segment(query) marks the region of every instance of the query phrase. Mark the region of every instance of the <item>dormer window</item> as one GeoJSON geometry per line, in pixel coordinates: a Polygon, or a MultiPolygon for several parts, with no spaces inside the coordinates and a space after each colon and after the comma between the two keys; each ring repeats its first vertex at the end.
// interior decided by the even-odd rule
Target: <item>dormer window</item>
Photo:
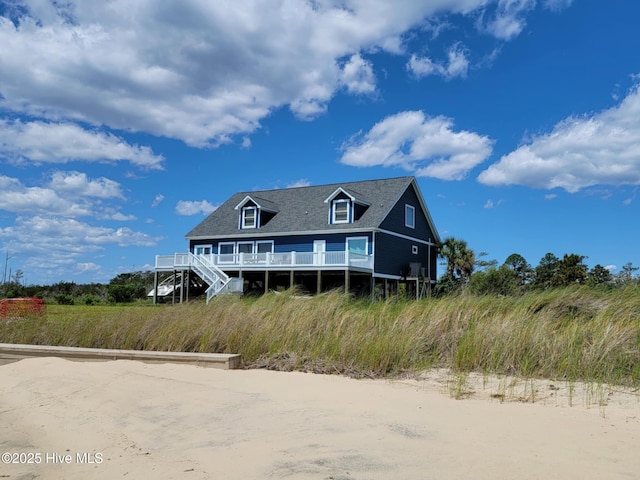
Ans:
{"type": "Polygon", "coordinates": [[[253,206],[248,206],[243,208],[242,209],[242,215],[241,228],[243,229],[256,228],[257,224],[257,220],[258,214],[257,207],[253,206]]]}
{"type": "Polygon", "coordinates": [[[329,210],[328,223],[333,224],[356,223],[369,207],[369,203],[360,199],[360,195],[355,192],[338,187],[324,202],[330,206],[329,210]]]}
{"type": "Polygon", "coordinates": [[[235,208],[239,212],[239,218],[238,225],[240,229],[257,229],[267,224],[278,212],[277,206],[272,202],[260,198],[247,195],[235,208]]]}
{"type": "Polygon", "coordinates": [[[345,199],[339,199],[333,201],[332,206],[332,223],[350,223],[350,201],[345,199]]]}

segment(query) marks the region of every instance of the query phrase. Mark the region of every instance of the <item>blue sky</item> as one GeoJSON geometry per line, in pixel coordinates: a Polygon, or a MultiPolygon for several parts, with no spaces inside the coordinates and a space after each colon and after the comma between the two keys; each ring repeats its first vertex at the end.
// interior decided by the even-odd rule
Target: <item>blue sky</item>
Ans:
{"type": "Polygon", "coordinates": [[[616,273],[628,261],[640,266],[638,187],[640,183],[640,34],[637,27],[640,2],[565,0],[278,0],[153,2],[138,0],[90,1],[0,0],[0,253],[13,272],[22,269],[26,283],[105,282],[119,273],[151,268],[155,255],[187,251],[186,233],[235,191],[415,175],[442,238],[455,235],[501,264],[510,253],[519,252],[535,267],[546,252],[585,254],[589,267],[599,263],[616,273]]]}

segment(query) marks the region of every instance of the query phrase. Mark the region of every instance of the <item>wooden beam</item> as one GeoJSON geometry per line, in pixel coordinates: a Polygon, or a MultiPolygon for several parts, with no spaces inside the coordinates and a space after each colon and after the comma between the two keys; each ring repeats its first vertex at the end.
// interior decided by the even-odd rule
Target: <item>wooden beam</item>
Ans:
{"type": "Polygon", "coordinates": [[[191,270],[186,270],[186,295],[185,295],[187,303],[189,300],[190,288],[191,270]]]}
{"type": "Polygon", "coordinates": [[[184,303],[184,299],[185,279],[185,273],[184,269],[181,273],[180,282],[180,304],[184,303]]]}
{"type": "Polygon", "coordinates": [[[269,287],[269,271],[265,269],[264,289],[264,294],[268,293],[269,287]]]}
{"type": "Polygon", "coordinates": [[[350,279],[349,274],[349,270],[345,270],[345,293],[348,294],[350,290],[350,285],[349,281],[350,279]]]}
{"type": "Polygon", "coordinates": [[[158,273],[157,269],[154,273],[154,277],[153,304],[155,305],[157,304],[158,284],[158,273]]]}
{"type": "Polygon", "coordinates": [[[175,296],[176,284],[176,270],[173,270],[173,280],[172,299],[172,305],[175,305],[176,295],[175,296]]]}
{"type": "Polygon", "coordinates": [[[320,294],[322,291],[322,274],[321,270],[318,270],[317,273],[317,294],[320,294]]]}

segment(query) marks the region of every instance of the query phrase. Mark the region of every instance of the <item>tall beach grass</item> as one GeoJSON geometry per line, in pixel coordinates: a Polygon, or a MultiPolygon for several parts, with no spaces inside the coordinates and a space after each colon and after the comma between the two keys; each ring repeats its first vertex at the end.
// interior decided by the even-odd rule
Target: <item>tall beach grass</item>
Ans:
{"type": "Polygon", "coordinates": [[[443,367],[462,372],[472,371],[533,377],[560,378],[635,386],[640,385],[640,290],[633,288],[604,292],[584,287],[531,293],[518,297],[503,297],[463,295],[454,297],[416,301],[395,299],[376,302],[353,299],[337,292],[314,297],[302,297],[293,292],[245,298],[221,296],[209,303],[195,302],[175,306],[85,307],[49,306],[47,318],[0,321],[0,342],[128,349],[240,353],[247,366],[347,374],[357,376],[393,376],[417,373],[429,367],[443,367]]]}

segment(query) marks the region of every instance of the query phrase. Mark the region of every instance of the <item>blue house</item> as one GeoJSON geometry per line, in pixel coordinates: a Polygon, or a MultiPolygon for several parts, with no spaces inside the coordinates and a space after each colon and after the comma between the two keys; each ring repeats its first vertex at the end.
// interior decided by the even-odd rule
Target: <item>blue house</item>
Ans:
{"type": "Polygon", "coordinates": [[[338,288],[357,293],[390,292],[403,281],[420,296],[429,291],[436,278],[436,248],[440,238],[414,176],[293,188],[236,193],[186,235],[190,252],[156,257],[156,272],[171,271],[180,275],[180,285],[189,285],[188,275],[193,272],[206,283],[207,299],[226,291],[261,291],[297,286],[312,293],[338,288]]]}

